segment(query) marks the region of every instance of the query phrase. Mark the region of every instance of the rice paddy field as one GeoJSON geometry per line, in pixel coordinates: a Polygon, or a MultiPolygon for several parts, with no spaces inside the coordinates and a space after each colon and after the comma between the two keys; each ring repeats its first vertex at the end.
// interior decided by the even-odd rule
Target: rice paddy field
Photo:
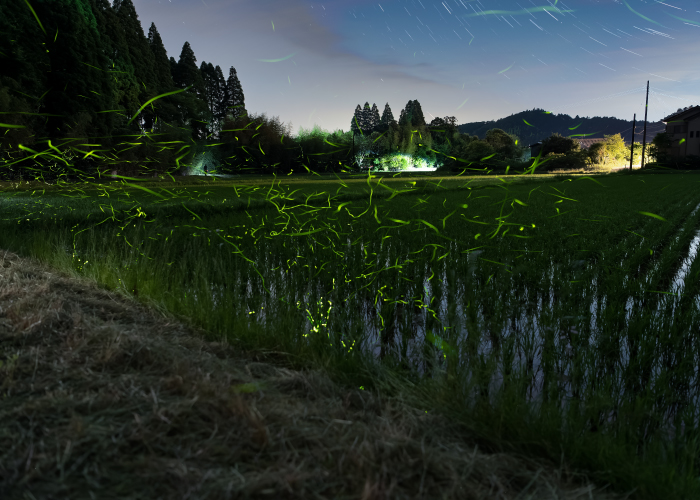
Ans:
{"type": "Polygon", "coordinates": [[[0,247],[47,262],[180,316],[215,339],[279,354],[296,366],[323,368],[335,381],[368,393],[379,390],[379,381],[391,374],[424,412],[438,412],[498,445],[557,461],[561,458],[617,492],[634,491],[632,498],[696,498],[700,493],[700,389],[697,382],[700,359],[700,259],[695,258],[700,240],[700,175],[689,172],[624,171],[607,175],[439,177],[365,176],[208,179],[170,178],[84,184],[6,184],[0,192],[0,247]]]}

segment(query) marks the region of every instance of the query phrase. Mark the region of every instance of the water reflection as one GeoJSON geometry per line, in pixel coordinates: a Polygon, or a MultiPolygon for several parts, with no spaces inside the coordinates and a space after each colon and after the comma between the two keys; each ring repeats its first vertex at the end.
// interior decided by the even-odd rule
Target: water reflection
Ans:
{"type": "MultiPolygon", "coordinates": [[[[465,300],[466,286],[478,281],[483,263],[479,258],[483,251],[476,251],[466,255],[466,276],[449,276],[447,264],[431,280],[423,279],[421,288],[413,288],[393,307],[366,294],[349,301],[345,306],[355,306],[357,314],[348,315],[347,332],[358,326],[365,331],[367,342],[362,347],[379,360],[392,353],[421,374],[442,374],[450,363],[465,363],[461,359],[445,360],[443,345],[445,325],[451,329],[450,343],[460,347],[477,338],[474,359],[491,359],[496,365],[487,386],[492,404],[504,384],[504,372],[527,374],[529,382],[525,390],[529,401],[534,404],[541,403],[546,382],[543,355],[546,345],[557,353],[560,368],[554,373],[556,379],[548,381],[559,389],[563,401],[579,398],[586,385],[572,383],[581,354],[597,352],[601,342],[610,342],[610,336],[602,331],[603,319],[620,303],[624,325],[616,342],[615,372],[593,372],[603,368],[591,367],[575,375],[591,384],[604,373],[606,377],[620,378],[629,365],[631,357],[628,327],[644,308],[644,300],[638,296],[610,297],[601,287],[594,263],[580,259],[562,263],[550,260],[549,270],[541,282],[521,285],[518,291],[501,301],[479,300],[466,306],[465,300]],[[567,295],[559,289],[563,272],[572,272],[579,276],[593,276],[589,281],[567,295]],[[430,318],[427,310],[412,303],[416,296],[435,311],[436,319],[430,318]],[[575,304],[570,314],[556,313],[568,304],[575,304]],[[380,315],[384,317],[385,327],[381,327],[380,315]],[[436,349],[426,349],[426,345],[436,345],[436,349]],[[513,355],[508,359],[506,345],[513,355]]],[[[671,282],[671,292],[681,291],[700,244],[700,231],[696,231],[687,253],[671,282]]],[[[670,303],[674,313],[680,295],[668,295],[661,299],[650,315],[649,327],[659,328],[658,322],[669,318],[665,305],[670,303]]],[[[237,283],[233,288],[244,293],[240,299],[253,313],[251,321],[266,322],[265,309],[252,303],[252,286],[237,283]]],[[[321,288],[309,284],[300,301],[300,313],[316,315],[320,309],[311,298],[324,297],[321,288]]],[[[211,297],[216,308],[224,306],[224,287],[213,287],[211,297]]],[[[271,303],[278,299],[275,278],[269,272],[265,279],[272,292],[271,303]]],[[[652,369],[652,381],[660,374],[661,366],[657,362],[652,369]]],[[[642,278],[644,284],[657,269],[657,263],[642,278]]],[[[307,316],[304,328],[308,332],[315,326],[307,316]]],[[[444,248],[458,254],[457,246],[449,242],[444,248]]],[[[284,284],[285,271],[278,271],[279,283],[284,284]]],[[[394,263],[390,258],[381,258],[386,267],[394,263]]],[[[273,263],[266,259],[261,267],[270,269],[273,263]]],[[[387,243],[384,251],[393,256],[391,244],[387,243]]],[[[348,238],[346,261],[353,246],[348,238]]],[[[691,388],[697,381],[697,371],[689,382],[691,388]]],[[[355,247],[364,255],[365,245],[361,243],[355,247]]],[[[327,328],[334,339],[332,320],[327,328]]],[[[475,377],[476,373],[468,368],[468,376],[475,377]]],[[[695,297],[696,307],[700,307],[700,297],[695,297]]]]}
{"type": "MultiPolygon", "coordinates": [[[[529,402],[539,404],[542,400],[545,383],[544,349],[554,350],[558,365],[553,382],[565,401],[577,398],[587,385],[571,382],[575,375],[592,384],[603,373],[607,377],[620,378],[634,356],[630,346],[630,323],[646,310],[644,299],[634,292],[640,288],[626,276],[621,276],[619,288],[626,296],[608,296],[602,274],[597,273],[596,262],[579,259],[549,260],[547,272],[536,282],[521,280],[519,271],[509,264],[509,274],[513,287],[512,293],[506,296],[493,284],[484,284],[483,249],[464,255],[455,243],[444,243],[444,250],[463,259],[458,265],[443,263],[431,280],[427,264],[414,270],[416,276],[426,276],[421,282],[410,284],[402,283],[407,289],[387,298],[403,301],[394,305],[375,300],[369,292],[348,300],[344,307],[354,309],[342,326],[344,331],[364,330],[367,340],[361,347],[380,360],[392,353],[421,374],[435,375],[444,372],[450,363],[466,364],[466,359],[445,359],[446,346],[464,350],[473,345],[472,359],[491,359],[495,364],[492,376],[486,383],[491,403],[502,388],[505,372],[527,374],[529,382],[525,389],[529,402]],[[602,331],[609,322],[607,316],[619,312],[624,321],[616,348],[615,372],[593,372],[599,367],[590,367],[585,374],[575,373],[582,354],[595,355],[601,342],[610,342],[610,332],[602,331]],[[559,288],[570,279],[575,280],[586,277],[568,293],[559,288]],[[416,298],[429,305],[435,315],[415,303],[416,298]],[[466,270],[457,277],[453,267],[466,270]],[[443,327],[451,329],[447,335],[443,327]]],[[[288,293],[289,276],[300,266],[294,266],[287,272],[273,257],[267,253],[255,262],[272,294],[268,298],[258,280],[254,282],[239,274],[234,280],[212,286],[209,298],[215,309],[235,307],[250,312],[250,321],[265,325],[270,305],[277,301],[280,293],[288,293]]],[[[687,252],[670,282],[669,291],[675,294],[662,296],[653,309],[645,328],[662,331],[668,328],[662,322],[672,322],[700,243],[700,230],[695,230],[687,252]]],[[[305,317],[304,332],[312,331],[319,319],[319,300],[323,301],[323,312],[328,310],[326,291],[309,279],[303,290],[294,290],[300,313],[305,317]]],[[[342,262],[349,265],[357,257],[353,252],[365,257],[374,248],[377,266],[392,267],[398,244],[389,240],[378,249],[370,243],[360,242],[354,246],[348,236],[342,262]]],[[[658,258],[648,271],[637,270],[642,290],[656,275],[660,265],[658,258]]],[[[327,329],[330,337],[337,338],[335,329],[342,327],[331,321],[327,329]]],[[[662,371],[658,361],[652,368],[651,384],[662,371]]],[[[669,244],[675,245],[681,236],[680,228],[669,244]]],[[[689,383],[692,388],[697,382],[697,367],[689,383]]],[[[466,366],[468,376],[474,378],[477,373],[466,366]]],[[[694,297],[693,304],[700,309],[700,297],[694,297]]],[[[202,302],[191,289],[195,302],[202,302]]],[[[694,217],[700,203],[689,216],[694,217]]],[[[330,314],[341,314],[338,308],[330,314]]]]}

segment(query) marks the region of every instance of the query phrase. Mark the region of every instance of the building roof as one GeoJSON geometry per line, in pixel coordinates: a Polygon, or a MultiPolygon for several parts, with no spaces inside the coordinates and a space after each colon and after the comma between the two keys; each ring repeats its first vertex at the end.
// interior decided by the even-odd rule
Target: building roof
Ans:
{"type": "Polygon", "coordinates": [[[700,114],[700,106],[696,105],[694,106],[689,106],[685,108],[680,108],[674,113],[664,118],[661,122],[667,123],[671,121],[685,121],[691,119],[700,114]]]}
{"type": "Polygon", "coordinates": [[[585,149],[589,148],[592,144],[605,141],[605,139],[603,138],[583,138],[581,139],[576,139],[579,143],[581,147],[581,148],[585,149]]]}

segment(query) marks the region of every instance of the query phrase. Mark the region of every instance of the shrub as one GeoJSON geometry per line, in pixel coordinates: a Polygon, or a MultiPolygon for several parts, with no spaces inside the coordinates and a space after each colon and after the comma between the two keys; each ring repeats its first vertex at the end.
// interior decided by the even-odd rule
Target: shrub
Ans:
{"type": "Polygon", "coordinates": [[[523,153],[523,148],[516,145],[515,136],[508,134],[501,129],[496,128],[490,130],[486,133],[484,141],[490,145],[497,154],[498,158],[503,160],[516,159],[522,157],[523,153]]]}
{"type": "MultiPolygon", "coordinates": [[[[549,171],[568,170],[584,170],[591,165],[587,161],[587,154],[583,151],[577,151],[566,154],[556,153],[549,153],[544,157],[542,165],[537,167],[537,170],[549,171]]],[[[528,163],[528,167],[533,164],[535,159],[533,158],[528,163]]]]}
{"type": "Polygon", "coordinates": [[[670,137],[665,131],[655,136],[651,143],[651,147],[649,147],[649,154],[658,162],[662,164],[667,162],[671,159],[668,151],[672,145],[672,141],[670,137]]]}
{"type": "Polygon", "coordinates": [[[568,154],[578,152],[581,150],[580,145],[577,141],[569,137],[564,137],[557,133],[555,133],[542,141],[542,154],[546,155],[550,153],[567,155],[568,154]]]}
{"type": "MultiPolygon", "coordinates": [[[[398,171],[407,169],[409,166],[409,160],[405,155],[397,154],[392,154],[372,159],[371,164],[373,170],[388,171],[398,171]]],[[[362,171],[366,171],[369,169],[370,163],[366,163],[361,168],[362,171]]]]}

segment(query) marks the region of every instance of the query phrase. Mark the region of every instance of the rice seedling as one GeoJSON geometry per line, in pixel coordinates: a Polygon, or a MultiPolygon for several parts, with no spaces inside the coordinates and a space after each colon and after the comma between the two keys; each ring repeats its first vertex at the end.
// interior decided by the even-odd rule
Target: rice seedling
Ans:
{"type": "Polygon", "coordinates": [[[680,496],[697,489],[698,402],[696,384],[698,357],[697,261],[685,266],[683,291],[675,291],[676,273],[696,242],[700,221],[695,174],[670,175],[644,174],[627,175],[550,177],[502,176],[492,180],[465,178],[426,179],[421,187],[371,175],[356,179],[214,181],[188,189],[155,181],[120,186],[100,184],[46,188],[40,197],[25,189],[3,190],[1,246],[38,258],[179,315],[214,338],[224,338],[240,348],[290,353],[296,365],[321,367],[338,381],[369,391],[387,390],[382,381],[397,376],[403,381],[392,389],[423,409],[442,412],[498,445],[553,459],[562,451],[570,464],[589,470],[596,480],[647,499],[674,487],[680,496]]]}

